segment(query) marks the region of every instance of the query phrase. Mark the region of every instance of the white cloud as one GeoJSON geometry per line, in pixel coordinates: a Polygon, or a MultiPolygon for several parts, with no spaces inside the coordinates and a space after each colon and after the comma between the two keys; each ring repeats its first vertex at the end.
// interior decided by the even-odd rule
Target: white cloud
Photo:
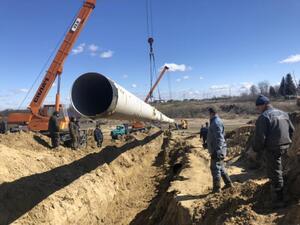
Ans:
{"type": "Polygon", "coordinates": [[[22,88],[18,90],[23,93],[27,93],[29,90],[30,89],[22,88]]]}
{"type": "Polygon", "coordinates": [[[176,82],[181,82],[181,80],[182,79],[178,78],[177,77],[176,82]]]}
{"type": "Polygon", "coordinates": [[[89,52],[90,50],[90,55],[92,56],[96,56],[97,54],[97,52],[99,48],[100,47],[94,44],[90,44],[88,47],[89,52]]]}
{"type": "Polygon", "coordinates": [[[183,77],[184,81],[185,80],[189,79],[189,77],[190,76],[186,75],[184,76],[183,77]]]}
{"type": "Polygon", "coordinates": [[[138,86],[136,84],[132,84],[131,86],[132,88],[136,88],[138,86]]]}
{"type": "Polygon", "coordinates": [[[282,60],[278,62],[282,64],[285,63],[295,63],[300,62],[300,54],[295,54],[297,55],[292,55],[287,58],[283,60],[282,60]]]}
{"type": "Polygon", "coordinates": [[[241,85],[240,89],[247,90],[251,89],[249,88],[254,84],[251,82],[243,82],[239,84],[241,85]]]}
{"type": "Polygon", "coordinates": [[[200,75],[199,79],[202,80],[205,78],[201,76],[200,75]]]}
{"type": "Polygon", "coordinates": [[[0,95],[1,97],[5,96],[6,98],[13,97],[13,96],[19,94],[26,93],[30,90],[26,88],[19,88],[17,89],[13,89],[6,92],[8,93],[2,94],[0,95]]]}
{"type": "Polygon", "coordinates": [[[231,87],[227,84],[223,84],[221,85],[212,85],[210,88],[210,89],[215,90],[226,90],[230,88],[231,87]]]}
{"type": "Polygon", "coordinates": [[[192,69],[192,67],[191,66],[187,66],[187,71],[191,71],[192,69]]]}
{"type": "Polygon", "coordinates": [[[103,58],[111,58],[113,56],[114,52],[110,50],[106,51],[105,51],[100,54],[100,57],[103,58]]]}
{"type": "Polygon", "coordinates": [[[123,78],[126,79],[128,78],[128,75],[127,74],[123,74],[123,78]]]}
{"type": "Polygon", "coordinates": [[[183,72],[193,69],[189,66],[184,65],[186,64],[179,64],[171,63],[167,63],[163,66],[165,66],[169,67],[169,71],[172,72],[183,72]]]}
{"type": "Polygon", "coordinates": [[[77,48],[72,49],[72,54],[75,55],[79,54],[83,52],[84,52],[84,51],[86,44],[84,43],[80,43],[82,44],[78,44],[80,45],[76,47],[77,48]]]}
{"type": "Polygon", "coordinates": [[[96,52],[99,48],[100,47],[94,44],[90,44],[88,47],[89,51],[94,52],[96,52]]]}

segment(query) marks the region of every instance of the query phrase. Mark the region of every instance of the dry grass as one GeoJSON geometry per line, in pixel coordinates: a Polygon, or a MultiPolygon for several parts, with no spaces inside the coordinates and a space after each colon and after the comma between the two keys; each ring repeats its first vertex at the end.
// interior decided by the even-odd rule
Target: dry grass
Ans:
{"type": "MultiPolygon", "coordinates": [[[[253,101],[248,101],[229,100],[225,101],[180,101],[164,103],[156,104],[154,105],[156,108],[172,118],[207,118],[208,115],[207,110],[209,107],[214,106],[218,110],[220,115],[224,118],[229,119],[236,119],[241,117],[250,119],[252,115],[257,115],[255,105],[253,101]]],[[[300,109],[296,104],[296,100],[279,100],[275,101],[271,101],[273,106],[287,112],[293,112],[300,109]]]]}

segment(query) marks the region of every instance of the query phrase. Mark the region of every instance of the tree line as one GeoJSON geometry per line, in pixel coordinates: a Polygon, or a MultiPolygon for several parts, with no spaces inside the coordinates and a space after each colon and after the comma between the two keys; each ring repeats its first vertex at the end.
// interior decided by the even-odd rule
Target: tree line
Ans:
{"type": "Polygon", "coordinates": [[[289,73],[285,76],[283,76],[281,81],[279,85],[273,85],[275,86],[270,85],[268,81],[262,81],[260,82],[256,85],[252,85],[250,88],[250,95],[252,96],[256,96],[259,94],[261,94],[272,97],[284,97],[288,98],[293,97],[300,93],[300,81],[298,82],[295,81],[290,73],[289,73]]]}

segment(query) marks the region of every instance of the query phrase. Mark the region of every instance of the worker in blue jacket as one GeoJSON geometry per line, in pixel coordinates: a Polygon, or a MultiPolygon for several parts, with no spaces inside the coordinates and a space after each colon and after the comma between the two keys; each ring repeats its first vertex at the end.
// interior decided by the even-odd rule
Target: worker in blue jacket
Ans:
{"type": "Polygon", "coordinates": [[[268,176],[271,181],[271,193],[273,205],[275,207],[279,207],[284,206],[284,201],[283,189],[284,185],[283,178],[282,157],[287,151],[292,142],[292,137],[294,130],[294,128],[289,118],[288,114],[280,110],[273,108],[271,104],[269,99],[264,95],[260,95],[256,101],[256,107],[260,114],[256,122],[255,135],[254,134],[253,150],[261,155],[265,156],[266,167],[268,176]]]}
{"type": "Polygon", "coordinates": [[[213,179],[213,192],[219,192],[221,188],[221,177],[225,184],[224,188],[232,187],[232,183],[230,178],[225,168],[224,160],[226,156],[226,147],[227,149],[226,142],[224,136],[225,132],[224,131],[224,126],[222,121],[217,114],[216,109],[212,107],[208,109],[210,117],[210,125],[208,130],[207,143],[208,150],[210,154],[211,158],[211,163],[210,167],[213,179]]]}

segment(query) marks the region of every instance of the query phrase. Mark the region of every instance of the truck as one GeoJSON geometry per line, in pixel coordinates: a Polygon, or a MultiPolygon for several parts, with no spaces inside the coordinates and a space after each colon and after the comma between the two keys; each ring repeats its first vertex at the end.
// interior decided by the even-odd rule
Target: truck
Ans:
{"type": "Polygon", "coordinates": [[[128,124],[123,124],[121,125],[117,125],[115,129],[111,131],[111,138],[114,139],[118,139],[118,140],[125,136],[126,134],[127,136],[130,132],[128,124]]]}

